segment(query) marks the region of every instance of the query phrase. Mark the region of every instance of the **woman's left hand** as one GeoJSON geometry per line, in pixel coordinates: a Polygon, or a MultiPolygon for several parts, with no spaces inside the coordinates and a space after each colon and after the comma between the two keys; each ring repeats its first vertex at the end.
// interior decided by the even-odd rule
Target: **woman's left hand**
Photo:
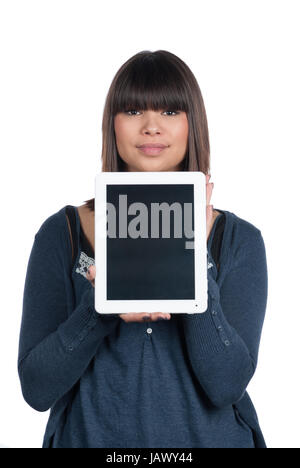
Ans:
{"type": "Polygon", "coordinates": [[[211,176],[210,175],[206,175],[206,216],[207,236],[207,241],[214,223],[215,218],[213,209],[213,205],[210,205],[210,202],[214,185],[214,183],[209,183],[210,178],[211,176]]]}

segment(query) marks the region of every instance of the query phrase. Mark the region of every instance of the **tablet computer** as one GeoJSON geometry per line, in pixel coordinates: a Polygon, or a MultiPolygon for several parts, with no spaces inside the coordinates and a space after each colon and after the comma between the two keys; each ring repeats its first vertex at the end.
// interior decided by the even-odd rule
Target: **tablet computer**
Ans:
{"type": "Polygon", "coordinates": [[[164,312],[169,313],[201,313],[207,311],[207,252],[206,229],[206,179],[204,173],[197,171],[177,172],[100,172],[95,179],[95,263],[96,267],[95,290],[95,309],[100,313],[164,312]]]}

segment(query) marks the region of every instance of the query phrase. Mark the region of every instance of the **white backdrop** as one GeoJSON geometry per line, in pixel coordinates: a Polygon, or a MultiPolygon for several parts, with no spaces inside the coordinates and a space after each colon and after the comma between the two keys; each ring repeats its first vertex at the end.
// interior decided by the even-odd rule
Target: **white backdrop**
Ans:
{"type": "Polygon", "coordinates": [[[298,424],[300,415],[299,354],[300,309],[298,296],[299,282],[298,212],[300,155],[299,134],[300,93],[298,0],[189,0],[185,2],[175,0],[153,1],[149,3],[91,0],[1,0],[0,5],[0,38],[1,56],[0,111],[1,197],[2,203],[0,236],[2,250],[0,336],[1,381],[0,392],[0,444],[12,448],[41,447],[49,412],[40,413],[30,408],[23,399],[17,372],[18,343],[25,275],[34,236],[44,220],[67,204],[81,205],[83,201],[94,196],[94,175],[101,170],[101,123],[105,97],[114,74],[127,59],[139,51],[165,49],[181,57],[192,70],[198,80],[206,106],[210,134],[214,207],[227,210],[252,223],[261,230],[266,245],[269,279],[269,290],[267,312],[262,336],[257,370],[247,389],[255,406],[268,448],[300,448],[300,438],[298,424]]]}

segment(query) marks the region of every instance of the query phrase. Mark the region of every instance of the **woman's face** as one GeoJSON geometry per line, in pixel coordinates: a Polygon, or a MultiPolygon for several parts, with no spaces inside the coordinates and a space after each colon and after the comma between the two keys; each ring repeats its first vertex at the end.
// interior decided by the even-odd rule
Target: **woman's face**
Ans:
{"type": "Polygon", "coordinates": [[[156,111],[148,110],[142,111],[130,110],[132,111],[121,112],[116,115],[114,119],[114,124],[117,148],[121,158],[126,164],[127,170],[131,172],[146,171],[176,171],[180,170],[182,162],[186,154],[188,141],[188,122],[186,113],[182,111],[156,111]],[[156,143],[167,145],[160,153],[154,154],[147,154],[138,147],[145,144],[150,145],[156,143]]]}

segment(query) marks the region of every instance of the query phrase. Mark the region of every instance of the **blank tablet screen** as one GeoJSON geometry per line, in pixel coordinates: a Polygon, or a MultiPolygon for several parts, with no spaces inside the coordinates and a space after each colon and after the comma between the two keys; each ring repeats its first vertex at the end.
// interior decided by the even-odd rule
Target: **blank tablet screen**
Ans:
{"type": "Polygon", "coordinates": [[[107,300],[158,300],[195,299],[195,269],[194,248],[187,248],[186,244],[190,242],[191,237],[185,237],[184,214],[184,202],[192,205],[192,221],[190,229],[194,230],[194,184],[132,184],[124,185],[106,184],[106,201],[114,206],[116,211],[116,238],[107,236],[107,280],[106,284],[107,292],[107,300]],[[147,219],[143,218],[143,222],[137,220],[141,212],[137,208],[134,214],[129,214],[122,209],[121,219],[119,205],[121,195],[123,203],[127,203],[128,208],[133,203],[141,203],[147,207],[147,219]],[[169,204],[169,209],[159,211],[159,223],[154,226],[151,206],[155,203],[160,205],[164,203],[169,204]],[[171,206],[174,202],[180,205],[182,214],[180,223],[180,217],[176,216],[176,225],[177,231],[181,227],[181,237],[175,238],[175,220],[174,211],[171,206]],[[140,231],[140,237],[132,238],[129,231],[131,222],[135,232],[140,231]],[[166,213],[169,213],[169,221],[166,221],[166,213]],[[153,229],[156,233],[156,237],[153,236],[153,229]]]}

